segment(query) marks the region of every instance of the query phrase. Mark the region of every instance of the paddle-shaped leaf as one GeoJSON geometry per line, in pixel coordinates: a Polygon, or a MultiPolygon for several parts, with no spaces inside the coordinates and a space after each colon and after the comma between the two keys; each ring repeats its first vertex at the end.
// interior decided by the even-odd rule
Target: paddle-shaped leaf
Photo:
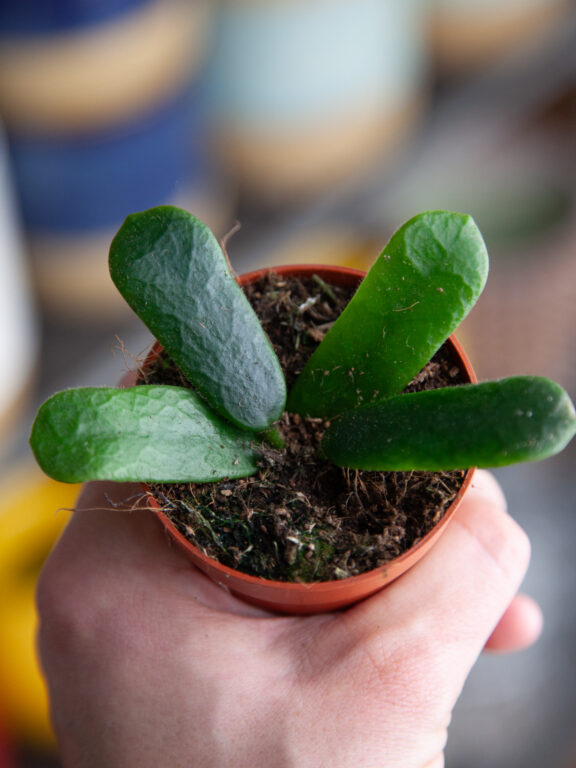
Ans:
{"type": "Polygon", "coordinates": [[[256,466],[249,433],[219,419],[193,391],[178,387],[148,385],[126,389],[88,388],[63,391],[50,398],[41,406],[33,426],[30,442],[39,465],[52,478],[65,482],[79,482],[98,479],[121,481],[204,482],[230,477],[243,477],[254,473],[256,466]]]}
{"type": "Polygon", "coordinates": [[[285,382],[276,356],[252,308],[231,274],[227,261],[216,239],[205,225],[186,211],[169,206],[163,206],[128,216],[112,243],[109,262],[112,279],[125,299],[175,361],[189,381],[200,391],[216,411],[237,425],[250,430],[264,430],[282,414],[285,402],[285,382]]]}
{"type": "Polygon", "coordinates": [[[400,393],[429,360],[472,308],[484,287],[488,270],[488,257],[482,237],[473,220],[467,215],[438,211],[419,214],[396,232],[361,284],[355,295],[310,359],[290,392],[287,409],[300,414],[328,418],[358,406],[400,393]]]}
{"type": "Polygon", "coordinates": [[[576,417],[573,404],[565,391],[557,384],[547,379],[536,377],[515,377],[499,381],[466,385],[401,395],[345,413],[336,419],[325,433],[322,448],[326,456],[337,465],[366,470],[441,470],[504,466],[516,462],[543,459],[563,449],[576,432],[576,417]]]}

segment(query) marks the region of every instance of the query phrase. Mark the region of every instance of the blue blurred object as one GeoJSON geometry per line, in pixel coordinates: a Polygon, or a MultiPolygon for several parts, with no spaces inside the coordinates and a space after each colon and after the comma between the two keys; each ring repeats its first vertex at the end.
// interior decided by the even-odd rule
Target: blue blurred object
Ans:
{"type": "Polygon", "coordinates": [[[101,131],[74,136],[56,136],[19,133],[10,135],[9,142],[17,188],[25,227],[29,232],[54,233],[78,233],[116,224],[132,211],[141,210],[170,199],[192,179],[198,179],[209,173],[205,158],[199,97],[191,98],[187,89],[176,98],[132,120],[101,131]]]}
{"type": "Polygon", "coordinates": [[[151,0],[0,0],[0,34],[26,35],[67,31],[108,21],[130,10],[147,4],[151,0]]]}
{"type": "Polygon", "coordinates": [[[425,56],[422,46],[423,26],[420,0],[386,3],[381,0],[319,0],[306,3],[289,2],[257,4],[251,2],[231,3],[221,9],[215,31],[214,44],[208,67],[208,80],[216,115],[244,129],[288,131],[319,119],[347,117],[350,112],[367,110],[367,105],[382,103],[400,105],[419,88],[423,80],[425,56]]]}
{"type": "Polygon", "coordinates": [[[245,195],[270,205],[304,201],[335,189],[365,172],[375,162],[387,160],[392,163],[410,141],[413,129],[419,124],[427,92],[426,74],[425,23],[421,0],[385,3],[380,0],[315,0],[311,2],[278,1],[270,3],[242,0],[220,4],[214,28],[214,42],[205,68],[217,151],[245,195]]]}

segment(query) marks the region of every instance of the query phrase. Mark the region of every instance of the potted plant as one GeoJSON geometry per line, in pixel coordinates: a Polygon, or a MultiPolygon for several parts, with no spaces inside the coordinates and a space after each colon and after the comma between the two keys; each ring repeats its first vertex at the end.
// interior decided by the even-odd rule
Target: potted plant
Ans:
{"type": "Polygon", "coordinates": [[[488,259],[483,239],[470,216],[442,211],[426,212],[410,220],[396,232],[364,279],[352,269],[335,275],[325,268],[292,268],[250,275],[244,282],[251,301],[232,275],[226,256],[207,227],[187,212],[167,205],[127,217],[110,248],[110,272],[116,287],[158,340],[132,388],[84,388],[58,392],[41,406],[32,429],[31,446],[42,469],[57,480],[71,483],[97,479],[146,482],[146,501],[200,568],[246,600],[286,612],[311,612],[342,607],[377,590],[416,562],[443,529],[472,479],[473,467],[492,467],[549,456],[565,447],[576,431],[576,416],[570,398],[558,384],[540,377],[517,377],[478,384],[452,333],[478,299],[487,278],[488,259]],[[397,557],[389,540],[403,536],[396,502],[411,497],[414,486],[428,507],[431,498],[440,504],[429,513],[430,530],[417,529],[397,557]],[[372,533],[356,529],[348,550],[335,541],[347,521],[353,528],[361,517],[372,533]],[[318,489],[335,494],[329,505],[309,501],[318,489]],[[283,573],[261,571],[271,560],[284,566],[283,573]],[[272,320],[260,320],[251,305],[257,305],[261,317],[272,305],[272,320]],[[322,322],[310,325],[303,322],[313,309],[322,322]],[[317,286],[294,302],[290,292],[312,287],[317,286]],[[381,516],[381,507],[393,515],[387,522],[381,516]],[[384,545],[382,529],[393,528],[384,545]],[[262,325],[275,339],[276,353],[262,325]]]}

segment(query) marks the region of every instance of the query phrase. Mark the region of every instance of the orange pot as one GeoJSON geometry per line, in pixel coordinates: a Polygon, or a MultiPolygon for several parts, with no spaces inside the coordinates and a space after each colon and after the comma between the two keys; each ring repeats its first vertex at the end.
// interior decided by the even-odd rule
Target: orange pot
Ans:
{"type": "MultiPolygon", "coordinates": [[[[314,614],[344,608],[375,593],[407,571],[426,554],[445,530],[471,483],[475,469],[467,470],[462,486],[450,506],[433,529],[410,549],[385,565],[366,573],[340,580],[310,583],[290,583],[264,579],[236,571],[205,555],[181,534],[160,508],[155,498],[149,495],[148,502],[168,532],[183,550],[193,564],[206,574],[216,583],[246,601],[271,611],[292,614],[314,614]]],[[[364,275],[362,271],[341,267],[330,267],[315,265],[294,265],[274,268],[276,273],[289,277],[308,277],[316,274],[328,283],[347,286],[358,285],[364,275]]],[[[461,346],[453,336],[447,340],[470,382],[476,382],[476,376],[461,346]]],[[[258,270],[238,277],[238,282],[242,285],[255,281],[268,270],[258,270]]],[[[150,353],[157,354],[158,346],[150,353]]]]}

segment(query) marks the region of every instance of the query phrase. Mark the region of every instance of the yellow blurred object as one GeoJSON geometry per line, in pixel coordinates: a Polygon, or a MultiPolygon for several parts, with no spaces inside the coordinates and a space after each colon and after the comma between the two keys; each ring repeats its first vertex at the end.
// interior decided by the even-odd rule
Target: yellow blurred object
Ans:
{"type": "Polygon", "coordinates": [[[26,465],[3,475],[4,491],[0,505],[0,689],[2,693],[6,729],[12,738],[43,748],[50,748],[54,742],[49,720],[46,694],[35,651],[36,617],[34,598],[37,577],[41,566],[68,520],[80,486],[62,484],[48,479],[35,467],[26,465]]]}

